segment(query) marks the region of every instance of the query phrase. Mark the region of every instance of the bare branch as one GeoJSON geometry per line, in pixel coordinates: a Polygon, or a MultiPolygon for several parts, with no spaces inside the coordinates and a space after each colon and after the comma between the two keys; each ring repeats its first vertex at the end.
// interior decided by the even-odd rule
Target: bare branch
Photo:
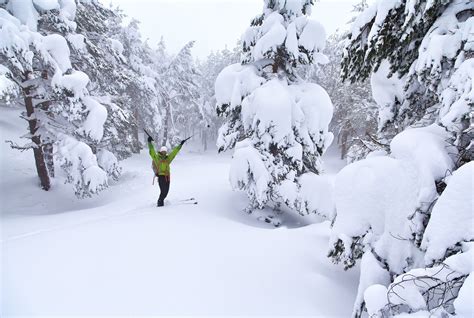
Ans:
{"type": "Polygon", "coordinates": [[[19,146],[19,145],[10,140],[6,140],[5,142],[10,144],[10,147],[13,149],[19,150],[23,152],[24,151],[32,149],[37,148],[37,145],[33,143],[29,143],[23,146],[19,146]]]}

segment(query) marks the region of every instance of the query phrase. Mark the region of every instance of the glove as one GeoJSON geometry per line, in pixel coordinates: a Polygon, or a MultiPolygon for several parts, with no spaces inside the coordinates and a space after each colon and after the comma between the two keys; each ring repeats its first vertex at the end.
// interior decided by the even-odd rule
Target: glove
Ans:
{"type": "Polygon", "coordinates": [[[153,141],[152,137],[149,136],[148,139],[148,143],[151,143],[153,141]]]}
{"type": "Polygon", "coordinates": [[[187,140],[182,140],[180,143],[181,146],[183,146],[186,141],[187,140]]]}

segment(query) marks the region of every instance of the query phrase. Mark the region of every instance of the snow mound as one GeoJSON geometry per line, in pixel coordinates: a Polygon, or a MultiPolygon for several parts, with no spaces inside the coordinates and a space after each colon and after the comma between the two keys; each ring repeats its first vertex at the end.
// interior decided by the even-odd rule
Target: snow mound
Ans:
{"type": "Polygon", "coordinates": [[[265,3],[264,14],[259,18],[263,20],[261,24],[257,23],[246,30],[241,39],[244,49],[243,61],[248,62],[254,62],[266,59],[271,59],[280,54],[277,51],[281,49],[286,51],[291,59],[297,63],[307,64],[312,63],[327,63],[329,59],[322,53],[326,44],[326,35],[324,27],[318,22],[308,18],[311,12],[311,5],[302,1],[296,0],[294,1],[281,1],[270,4],[271,3],[265,3]]]}
{"type": "Polygon", "coordinates": [[[7,9],[25,25],[31,31],[37,31],[39,14],[44,11],[59,10],[61,15],[69,26],[75,25],[74,21],[76,12],[76,4],[74,0],[9,0],[7,3],[7,9]]]}
{"type": "Polygon", "coordinates": [[[16,84],[7,77],[7,73],[8,75],[9,71],[7,68],[2,65],[0,65],[0,99],[9,94],[14,94],[12,93],[16,92],[17,88],[16,84]]]}
{"type": "MultiPolygon", "coordinates": [[[[394,271],[402,272],[404,268],[408,266],[408,260],[414,257],[412,246],[408,239],[411,237],[411,230],[407,221],[410,215],[414,213],[417,205],[417,190],[416,175],[403,162],[396,159],[385,157],[375,157],[356,162],[343,168],[336,177],[335,192],[335,198],[337,214],[333,228],[333,243],[342,237],[363,237],[369,234],[365,239],[366,243],[371,243],[379,255],[384,258],[394,271]]],[[[350,246],[345,246],[345,250],[351,250],[350,246]]]]}
{"type": "Polygon", "coordinates": [[[378,284],[374,284],[367,288],[364,293],[364,299],[369,316],[372,317],[388,303],[386,295],[387,294],[387,290],[386,286],[378,284]]]}
{"type": "Polygon", "coordinates": [[[463,285],[459,291],[458,296],[454,302],[455,311],[457,316],[462,317],[474,317],[474,309],[473,305],[474,293],[474,276],[472,272],[465,280],[463,285]]]}
{"type": "MultiPolygon", "coordinates": [[[[306,22],[301,33],[299,37],[299,46],[301,46],[310,52],[322,52],[326,45],[326,33],[323,25],[317,21],[305,18],[306,22]]],[[[298,19],[303,19],[302,17],[298,19]]]]}
{"type": "Polygon", "coordinates": [[[58,153],[60,157],[60,162],[62,166],[66,171],[68,173],[66,182],[73,184],[77,196],[80,197],[88,196],[92,194],[96,194],[108,187],[107,173],[98,166],[97,159],[88,145],[71,137],[64,136],[58,146],[58,153]]]}
{"type": "MultiPolygon", "coordinates": [[[[286,37],[286,29],[284,25],[284,19],[282,15],[277,12],[272,12],[266,19],[261,27],[260,31],[263,35],[258,38],[252,50],[252,56],[254,60],[259,60],[264,58],[269,53],[267,52],[276,51],[277,47],[281,46],[284,42],[286,37]]],[[[256,39],[244,39],[245,42],[254,41],[256,39]]]]}
{"type": "Polygon", "coordinates": [[[455,154],[456,149],[449,144],[449,135],[443,127],[434,124],[427,127],[408,129],[395,136],[390,144],[391,155],[396,158],[410,161],[416,165],[417,169],[421,170],[423,175],[430,178],[430,181],[438,180],[446,176],[446,173],[454,168],[454,162],[450,154],[455,154]]]}
{"type": "MultiPolygon", "coordinates": [[[[357,297],[354,303],[353,312],[352,317],[360,313],[361,305],[364,300],[367,301],[371,311],[375,311],[381,304],[380,296],[373,295],[370,291],[366,294],[364,293],[373,285],[384,286],[388,286],[391,280],[390,275],[380,264],[370,251],[366,251],[361,258],[361,269],[358,290],[357,297]]],[[[376,289],[381,292],[381,287],[376,289]]]]}
{"type": "Polygon", "coordinates": [[[114,180],[118,180],[121,174],[122,169],[119,165],[118,161],[115,155],[111,152],[105,149],[100,149],[97,153],[97,159],[99,167],[103,169],[107,174],[107,175],[112,177],[114,180]]]}
{"type": "Polygon", "coordinates": [[[86,87],[89,82],[89,77],[84,72],[78,71],[74,71],[69,74],[61,75],[58,73],[55,74],[52,80],[52,84],[58,87],[62,87],[68,90],[74,94],[74,98],[79,98],[83,97],[86,92],[86,87]]]}
{"type": "Polygon", "coordinates": [[[75,0],[62,0],[60,1],[61,9],[61,14],[68,20],[74,21],[76,14],[76,9],[77,9],[75,0]]]}
{"type": "Polygon", "coordinates": [[[72,68],[70,60],[70,52],[69,47],[65,38],[58,34],[50,34],[42,38],[43,43],[42,47],[51,55],[53,59],[57,64],[57,65],[62,72],[63,73],[72,68]]]}
{"type": "Polygon", "coordinates": [[[293,114],[294,118],[293,121],[295,126],[299,127],[301,132],[300,137],[305,145],[311,149],[314,142],[324,153],[331,144],[334,138],[333,134],[327,130],[333,115],[333,104],[328,94],[320,85],[312,83],[305,83],[289,86],[293,93],[296,105],[299,109],[294,110],[293,114]]]}
{"type": "Polygon", "coordinates": [[[395,136],[390,144],[391,156],[411,164],[418,174],[417,181],[419,185],[419,202],[426,202],[430,203],[438,197],[435,181],[443,179],[454,167],[455,163],[453,159],[457,152],[456,148],[449,145],[449,133],[442,127],[434,124],[427,127],[408,129],[395,136]]]}
{"type": "Polygon", "coordinates": [[[299,199],[305,208],[306,213],[315,213],[325,217],[329,220],[333,220],[335,216],[334,187],[331,178],[326,175],[317,175],[313,173],[304,173],[299,179],[300,188],[299,191],[299,199]]]}
{"type": "Polygon", "coordinates": [[[10,0],[7,4],[7,9],[16,17],[20,20],[22,24],[26,25],[31,31],[37,31],[37,24],[39,15],[34,6],[33,2],[30,0],[10,0]]]}
{"type": "Polygon", "coordinates": [[[87,108],[88,114],[86,119],[83,123],[82,127],[77,132],[83,133],[87,136],[98,142],[102,139],[104,132],[104,124],[107,119],[107,109],[93,98],[90,96],[86,96],[81,99],[87,108]]]}
{"type": "Polygon", "coordinates": [[[263,83],[264,79],[257,75],[257,69],[253,66],[250,65],[244,66],[240,64],[232,64],[223,69],[216,78],[215,87],[215,96],[218,104],[227,104],[231,105],[231,108],[235,107],[241,104],[243,98],[263,83]]]}
{"type": "Polygon", "coordinates": [[[242,101],[242,117],[245,130],[251,129],[256,131],[257,135],[267,144],[271,141],[277,144],[284,142],[284,138],[291,134],[292,120],[292,109],[294,104],[292,97],[289,93],[287,83],[278,79],[273,79],[259,87],[249,96],[242,101]]]}
{"type": "Polygon", "coordinates": [[[33,55],[29,51],[29,41],[21,33],[24,27],[22,27],[20,20],[10,14],[4,9],[0,8],[0,51],[8,57],[15,67],[16,67],[20,70],[24,71],[22,64],[16,60],[15,54],[18,54],[25,58],[27,64],[30,65],[32,64],[33,55]],[[9,48],[14,48],[13,52],[9,48]]]}
{"type": "Polygon", "coordinates": [[[268,185],[271,179],[263,160],[258,151],[251,145],[249,140],[245,140],[236,144],[236,147],[231,164],[230,173],[230,183],[234,189],[243,189],[247,186],[251,187],[249,191],[253,193],[257,199],[257,203],[263,207],[265,202],[268,200],[268,185]],[[249,177],[253,178],[253,182],[252,183],[249,177]],[[251,171],[250,177],[247,172],[251,171]]]}
{"type": "Polygon", "coordinates": [[[124,48],[123,44],[118,40],[112,38],[108,40],[110,40],[112,49],[117,56],[118,56],[120,60],[125,61],[126,61],[126,58],[123,56],[124,48]]]}
{"type": "Polygon", "coordinates": [[[41,10],[46,11],[57,9],[61,8],[60,7],[58,0],[33,0],[33,2],[36,7],[37,8],[41,10]]]}
{"type": "Polygon", "coordinates": [[[396,214],[408,207],[412,211],[414,195],[409,193],[416,193],[416,189],[410,184],[411,178],[397,159],[385,157],[374,157],[356,162],[343,168],[336,177],[335,192],[337,215],[333,230],[337,233],[344,233],[353,237],[364,235],[369,229],[379,234],[384,233],[385,219],[388,218],[387,223],[394,221],[387,217],[392,213],[396,214]]]}
{"type": "Polygon", "coordinates": [[[70,34],[66,36],[69,43],[70,43],[73,48],[81,52],[86,52],[87,49],[85,41],[85,37],[81,34],[70,34]]]}
{"type": "Polygon", "coordinates": [[[448,183],[447,187],[439,198],[433,209],[430,221],[426,229],[421,247],[426,250],[425,261],[429,264],[444,257],[447,251],[455,245],[461,242],[474,240],[474,204],[473,200],[474,194],[473,184],[474,176],[474,161],[464,165],[454,172],[448,183]]]}

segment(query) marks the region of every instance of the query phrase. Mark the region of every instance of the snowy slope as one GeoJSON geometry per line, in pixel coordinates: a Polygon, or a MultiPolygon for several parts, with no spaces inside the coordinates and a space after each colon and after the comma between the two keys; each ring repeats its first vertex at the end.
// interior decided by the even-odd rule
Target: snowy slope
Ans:
{"type": "Polygon", "coordinates": [[[344,272],[330,263],[326,256],[329,230],[327,223],[291,228],[272,229],[242,214],[246,201],[244,193],[232,192],[227,178],[230,158],[224,155],[180,153],[173,165],[169,205],[159,209],[155,207],[159,187],[151,185],[150,161],[146,152],[124,162],[124,174],[121,180],[100,196],[89,200],[77,200],[70,187],[57,180],[53,190],[46,193],[37,188],[32,153],[12,151],[2,140],[16,139],[25,123],[17,118],[19,110],[0,108],[1,153],[0,160],[1,239],[2,259],[1,305],[2,317],[17,315],[90,315],[146,314],[213,315],[302,315],[346,317],[350,314],[354,300],[358,278],[358,271],[344,272]],[[176,205],[176,200],[192,196],[199,200],[199,205],[176,205]]]}

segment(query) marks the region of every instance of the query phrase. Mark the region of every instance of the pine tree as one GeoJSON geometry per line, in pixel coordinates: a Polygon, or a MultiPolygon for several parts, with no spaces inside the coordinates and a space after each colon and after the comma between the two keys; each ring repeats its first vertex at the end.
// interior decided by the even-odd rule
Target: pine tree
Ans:
{"type": "Polygon", "coordinates": [[[201,138],[204,150],[207,150],[209,142],[217,140],[218,133],[218,129],[222,124],[222,118],[217,115],[215,109],[216,101],[214,92],[216,79],[219,73],[227,66],[231,64],[238,63],[240,60],[240,50],[241,45],[239,42],[231,51],[227,48],[215,52],[211,52],[203,62],[197,64],[200,75],[200,86],[201,98],[200,103],[202,106],[203,120],[201,132],[201,138]]]}
{"type": "Polygon", "coordinates": [[[304,66],[298,72],[307,80],[320,83],[320,85],[326,89],[334,105],[334,114],[329,129],[334,132],[336,140],[341,152],[341,159],[347,158],[348,163],[362,159],[369,153],[384,147],[376,139],[377,126],[376,119],[376,105],[373,100],[370,88],[370,83],[366,81],[351,83],[343,82],[340,76],[341,68],[340,64],[342,57],[344,45],[344,35],[336,32],[328,38],[328,43],[326,47],[325,52],[328,57],[329,62],[322,67],[318,65],[304,66]]]}
{"type": "Polygon", "coordinates": [[[335,190],[339,205],[334,223],[329,256],[336,262],[343,262],[346,268],[352,267],[361,258],[361,277],[353,315],[360,318],[365,310],[370,288],[386,292],[387,303],[377,304],[370,314],[376,316],[391,316],[403,313],[414,313],[421,310],[435,316],[447,316],[455,313],[453,303],[469,273],[447,267],[451,257],[469,257],[464,244],[474,239],[472,233],[459,229],[464,221],[472,219],[472,206],[462,181],[472,178],[472,161],[473,153],[471,148],[473,132],[469,125],[472,116],[474,87],[472,83],[474,64],[471,28],[474,10],[473,1],[407,1],[389,2],[381,0],[369,7],[355,19],[345,52],[342,67],[343,78],[359,82],[370,77],[373,95],[379,107],[378,127],[380,136],[390,143],[390,156],[375,156],[348,166],[338,174],[335,190]],[[347,182],[366,187],[362,190],[347,187],[347,182]],[[371,177],[359,180],[368,171],[371,177]],[[452,170],[454,176],[446,177],[452,170]],[[367,213],[375,205],[376,210],[367,213]]]}
{"type": "Polygon", "coordinates": [[[7,69],[6,73],[12,82],[16,82],[22,93],[25,103],[26,111],[23,116],[28,122],[29,132],[27,136],[32,142],[23,146],[19,146],[12,143],[13,147],[22,150],[32,149],[42,188],[47,191],[51,185],[50,178],[54,176],[53,146],[58,157],[57,161],[66,172],[66,181],[72,183],[78,197],[86,197],[99,192],[107,187],[106,172],[98,166],[97,158],[90,147],[86,144],[89,140],[100,141],[103,135],[103,126],[107,117],[107,110],[90,96],[86,87],[90,79],[85,73],[75,69],[71,60],[71,52],[67,41],[81,36],[76,33],[75,14],[75,7],[53,2],[34,4],[28,0],[18,6],[11,2],[0,5],[1,32],[1,44],[0,61],[7,69]],[[25,15],[23,10],[28,10],[29,14],[25,15]]]}
{"type": "Polygon", "coordinates": [[[313,1],[289,2],[265,0],[263,14],[254,19],[242,38],[242,65],[236,64],[228,66],[219,75],[216,81],[217,113],[225,118],[224,124],[220,129],[218,140],[219,152],[236,147],[231,168],[231,181],[234,187],[245,190],[250,200],[247,212],[251,213],[268,205],[278,209],[282,203],[302,214],[313,212],[323,213],[307,207],[311,205],[298,193],[304,186],[302,181],[305,176],[321,173],[321,157],[334,138],[328,131],[328,125],[332,116],[332,104],[328,95],[319,85],[306,83],[298,77],[296,72],[297,66],[326,61],[327,59],[322,53],[325,43],[325,32],[320,24],[308,18],[313,1]]]}
{"type": "Polygon", "coordinates": [[[136,97],[142,90],[140,74],[130,67],[128,60],[124,54],[124,47],[121,36],[124,32],[122,26],[123,14],[118,9],[112,10],[95,1],[78,3],[76,16],[77,29],[84,38],[83,43],[73,49],[73,61],[89,76],[91,93],[106,107],[109,115],[105,124],[104,137],[96,149],[106,149],[112,152],[119,159],[125,159],[133,153],[137,153],[140,148],[138,138],[137,120],[134,115],[135,108],[140,99],[136,97]],[[136,91],[132,91],[129,87],[133,87],[136,91]]]}
{"type": "Polygon", "coordinates": [[[199,95],[197,80],[198,80],[198,75],[191,53],[194,42],[192,41],[185,45],[176,56],[170,58],[168,63],[162,64],[163,56],[167,56],[164,50],[164,43],[162,40],[154,59],[159,63],[156,70],[159,75],[157,82],[161,99],[162,105],[164,109],[162,143],[164,145],[171,145],[176,143],[183,137],[182,134],[186,132],[183,123],[188,121],[188,116],[191,118],[196,117],[196,112],[198,115],[200,106],[197,102],[199,95]],[[177,127],[178,122],[182,124],[181,127],[177,127]]]}
{"type": "Polygon", "coordinates": [[[134,116],[138,125],[133,133],[138,140],[138,126],[145,128],[148,132],[157,137],[162,126],[161,101],[158,82],[162,78],[159,73],[161,65],[165,63],[165,57],[161,54],[165,49],[163,40],[159,43],[157,50],[152,50],[149,46],[147,42],[143,42],[139,30],[139,22],[133,19],[121,32],[119,38],[124,47],[123,54],[128,62],[128,66],[134,71],[133,80],[129,82],[126,88],[126,92],[133,107],[134,116]]]}
{"type": "Polygon", "coordinates": [[[397,133],[409,126],[422,126],[434,123],[442,125],[453,134],[453,141],[462,153],[461,161],[468,161],[473,159],[473,150],[466,150],[474,134],[469,128],[470,109],[474,101],[468,96],[473,86],[467,87],[460,82],[472,77],[472,45],[470,44],[469,19],[472,15],[473,5],[470,0],[442,1],[393,2],[391,6],[380,3],[371,6],[355,21],[351,32],[348,36],[348,45],[345,52],[342,68],[343,77],[351,82],[372,78],[372,85],[376,90],[374,95],[379,106],[379,132],[388,141],[397,133]],[[384,93],[378,94],[377,86],[392,86],[394,92],[388,97],[384,93]]]}

